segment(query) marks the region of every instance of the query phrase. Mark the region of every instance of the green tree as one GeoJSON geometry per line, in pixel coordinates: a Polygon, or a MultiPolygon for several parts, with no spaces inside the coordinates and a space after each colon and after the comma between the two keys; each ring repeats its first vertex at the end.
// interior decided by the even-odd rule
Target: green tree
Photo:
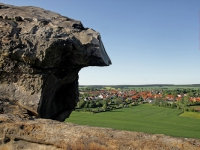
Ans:
{"type": "Polygon", "coordinates": [[[140,102],[142,102],[144,100],[141,95],[138,100],[140,102]]]}
{"type": "Polygon", "coordinates": [[[189,108],[190,104],[191,104],[189,95],[186,96],[185,95],[182,99],[181,97],[181,101],[180,99],[176,104],[177,104],[177,108],[181,109],[185,111],[189,110],[189,108]]]}
{"type": "Polygon", "coordinates": [[[90,101],[86,101],[85,106],[84,104],[84,108],[89,108],[89,105],[90,101]]]}
{"type": "Polygon", "coordinates": [[[102,108],[105,112],[107,108],[107,103],[104,103],[102,108]]]}
{"type": "Polygon", "coordinates": [[[117,98],[113,100],[116,105],[118,105],[124,102],[123,101],[123,100],[119,98],[117,98]]]}
{"type": "Polygon", "coordinates": [[[176,103],[172,103],[171,106],[171,108],[177,108],[177,107],[176,103]]]}
{"type": "Polygon", "coordinates": [[[194,95],[194,92],[190,91],[188,94],[189,97],[194,97],[195,93],[194,95]]]}
{"type": "Polygon", "coordinates": [[[98,99],[96,102],[96,107],[102,107],[103,105],[98,99]]]}
{"type": "Polygon", "coordinates": [[[79,101],[77,105],[79,109],[80,108],[84,108],[85,103],[86,105],[86,100],[85,102],[83,99],[79,101]]]}
{"type": "Polygon", "coordinates": [[[94,101],[90,101],[89,105],[87,106],[90,108],[95,108],[96,107],[96,103],[94,101]]]}
{"type": "Polygon", "coordinates": [[[89,97],[89,93],[88,92],[84,92],[83,96],[84,98],[89,97]]]}

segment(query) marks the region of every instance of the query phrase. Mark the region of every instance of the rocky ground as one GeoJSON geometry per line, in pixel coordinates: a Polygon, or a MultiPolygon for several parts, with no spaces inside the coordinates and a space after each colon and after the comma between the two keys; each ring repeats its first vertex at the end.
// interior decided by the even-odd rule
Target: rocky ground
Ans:
{"type": "Polygon", "coordinates": [[[136,132],[122,131],[112,129],[108,128],[92,127],[72,124],[73,123],[64,123],[47,119],[37,119],[33,118],[25,119],[21,119],[11,115],[8,114],[4,115],[0,115],[0,149],[3,150],[56,150],[64,149],[65,150],[200,150],[200,140],[196,139],[180,138],[176,138],[168,136],[162,135],[154,135],[136,132]]]}

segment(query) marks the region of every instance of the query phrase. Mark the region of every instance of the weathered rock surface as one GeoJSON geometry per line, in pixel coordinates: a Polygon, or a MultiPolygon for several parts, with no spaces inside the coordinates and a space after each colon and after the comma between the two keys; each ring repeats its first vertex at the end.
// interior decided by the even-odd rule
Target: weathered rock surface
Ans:
{"type": "Polygon", "coordinates": [[[2,4],[0,2],[0,113],[7,113],[9,112],[26,117],[31,115],[38,116],[42,118],[48,118],[62,121],[69,116],[71,112],[75,107],[78,100],[78,73],[83,67],[92,66],[109,66],[111,62],[105,50],[101,40],[100,34],[92,29],[84,28],[80,21],[78,21],[62,16],[57,13],[35,7],[28,6],[24,7],[19,7],[2,4]]]}
{"type": "Polygon", "coordinates": [[[23,120],[14,116],[4,114],[0,116],[1,123],[0,124],[0,149],[11,150],[25,150],[29,149],[34,150],[62,150],[60,149],[69,150],[200,150],[200,140],[194,139],[173,138],[168,136],[160,135],[151,135],[142,133],[123,131],[115,130],[107,128],[102,128],[83,126],[73,124],[69,123],[64,123],[47,119],[41,119],[23,120]]]}

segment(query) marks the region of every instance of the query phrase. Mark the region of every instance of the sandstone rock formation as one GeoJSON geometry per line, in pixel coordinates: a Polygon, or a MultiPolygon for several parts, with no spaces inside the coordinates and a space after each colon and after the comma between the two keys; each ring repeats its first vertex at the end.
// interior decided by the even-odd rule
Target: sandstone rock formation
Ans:
{"type": "Polygon", "coordinates": [[[92,66],[107,66],[111,64],[111,62],[105,50],[99,33],[90,28],[84,28],[81,22],[62,16],[57,13],[35,7],[18,7],[4,4],[0,4],[0,113],[6,113],[11,112],[24,117],[29,116],[38,116],[42,118],[48,118],[62,121],[69,116],[71,112],[75,107],[78,100],[78,73],[83,67],[92,66]]]}

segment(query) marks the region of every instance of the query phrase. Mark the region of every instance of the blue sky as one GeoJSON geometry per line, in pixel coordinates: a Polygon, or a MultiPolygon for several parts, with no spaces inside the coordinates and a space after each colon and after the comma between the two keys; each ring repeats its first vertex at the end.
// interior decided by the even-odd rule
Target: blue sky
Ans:
{"type": "Polygon", "coordinates": [[[85,27],[90,27],[100,32],[106,50],[112,61],[112,65],[108,67],[88,67],[81,70],[79,74],[79,85],[122,85],[159,84],[200,84],[200,41],[199,37],[200,33],[200,0],[113,0],[103,0],[99,1],[89,0],[61,0],[57,1],[49,0],[36,0],[32,1],[22,0],[0,0],[3,3],[21,6],[28,5],[37,6],[60,13],[62,15],[81,21],[85,27]]]}

